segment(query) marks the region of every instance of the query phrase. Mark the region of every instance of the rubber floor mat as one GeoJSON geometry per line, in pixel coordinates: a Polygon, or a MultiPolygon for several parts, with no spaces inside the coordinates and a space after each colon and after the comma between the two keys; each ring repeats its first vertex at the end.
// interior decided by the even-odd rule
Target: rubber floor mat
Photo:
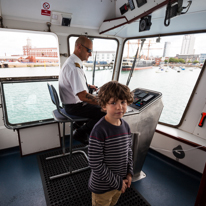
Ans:
{"type": "MultiPolygon", "coordinates": [[[[85,171],[67,176],[61,177],[56,179],[50,180],[49,177],[63,173],[68,172],[69,160],[69,156],[70,155],[54,159],[47,160],[44,158],[60,154],[62,153],[62,149],[57,151],[51,152],[43,154],[37,156],[40,172],[44,190],[47,206],[91,206],[91,193],[88,189],[88,182],[90,174],[90,169],[85,171]]],[[[128,188],[124,194],[122,194],[116,206],[151,206],[144,198],[141,194],[132,187],[128,188]]],[[[72,169],[79,169],[88,165],[87,161],[83,154],[79,153],[80,154],[73,154],[72,159],[72,169]]],[[[69,152],[67,148],[66,152],[69,152]]]]}

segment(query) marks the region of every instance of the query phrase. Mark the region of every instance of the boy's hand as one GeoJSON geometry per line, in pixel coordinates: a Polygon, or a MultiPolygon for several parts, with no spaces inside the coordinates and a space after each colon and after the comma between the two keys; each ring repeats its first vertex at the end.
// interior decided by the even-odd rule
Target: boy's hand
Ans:
{"type": "Polygon", "coordinates": [[[125,180],[123,180],[121,192],[124,193],[127,187],[128,181],[126,178],[125,180]]]}
{"type": "Polygon", "coordinates": [[[132,175],[130,174],[128,174],[126,178],[128,180],[127,187],[130,188],[132,179],[132,175]]]}

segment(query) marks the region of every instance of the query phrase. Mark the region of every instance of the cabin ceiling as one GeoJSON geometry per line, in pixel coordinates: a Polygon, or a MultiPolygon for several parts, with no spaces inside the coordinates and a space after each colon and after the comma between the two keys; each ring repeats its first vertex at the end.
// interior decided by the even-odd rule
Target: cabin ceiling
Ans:
{"type": "MultiPolygon", "coordinates": [[[[150,9],[152,4],[160,2],[164,2],[167,0],[159,0],[147,1],[147,3],[140,8],[137,7],[136,0],[133,0],[136,8],[132,11],[130,10],[123,15],[121,15],[119,8],[124,4],[128,2],[128,0],[49,0],[45,2],[49,2],[51,11],[56,11],[73,14],[70,27],[75,27],[99,30],[104,20],[112,19],[125,16],[129,21],[141,13],[150,9]]],[[[167,28],[164,24],[166,6],[165,6],[157,10],[152,13],[152,24],[150,30],[141,32],[139,32],[139,19],[136,20],[129,24],[126,24],[120,27],[115,28],[103,33],[103,34],[121,37],[124,38],[151,35],[186,31],[199,30],[205,30],[206,28],[205,24],[206,14],[206,0],[193,0],[189,11],[185,14],[171,19],[170,24],[167,28]]],[[[18,20],[45,23],[50,21],[50,17],[48,16],[41,15],[42,4],[43,0],[0,0],[0,12],[3,19],[18,20]]],[[[183,0],[183,6],[187,6],[189,0],[183,0]]]]}
{"type": "MultiPolygon", "coordinates": [[[[171,18],[169,26],[164,26],[164,22],[166,11],[166,5],[159,9],[155,11],[151,14],[152,18],[151,20],[152,24],[150,30],[139,32],[139,23],[140,19],[138,19],[129,24],[126,24],[120,27],[104,32],[104,34],[117,36],[125,38],[130,37],[146,36],[153,35],[160,35],[166,33],[182,32],[187,31],[202,30],[206,30],[205,18],[206,20],[206,0],[193,0],[191,6],[186,14],[182,14],[174,18],[171,18]]],[[[133,0],[135,4],[135,10],[130,10],[123,15],[122,16],[119,9],[124,3],[128,2],[125,0],[118,0],[116,3],[116,17],[120,17],[125,16],[127,19],[129,21],[152,8],[158,4],[162,3],[167,1],[165,0],[155,0],[147,1],[147,3],[139,8],[138,8],[136,4],[136,0],[133,0]]],[[[188,5],[188,0],[183,0],[182,6],[185,7],[188,5]]],[[[185,9],[181,12],[184,12],[188,9],[185,9]]]]}
{"type": "Polygon", "coordinates": [[[71,27],[89,28],[94,29],[99,29],[102,22],[106,19],[115,18],[115,0],[45,0],[47,1],[41,0],[0,0],[1,4],[1,10],[3,19],[11,19],[27,21],[36,22],[50,22],[50,16],[41,15],[42,2],[47,2],[51,5],[50,10],[62,12],[67,13],[72,13],[71,27]]]}

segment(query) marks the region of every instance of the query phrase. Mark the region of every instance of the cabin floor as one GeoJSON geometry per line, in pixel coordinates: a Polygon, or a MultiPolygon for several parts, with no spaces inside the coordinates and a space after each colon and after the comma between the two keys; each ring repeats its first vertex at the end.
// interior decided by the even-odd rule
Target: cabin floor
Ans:
{"type": "MultiPolygon", "coordinates": [[[[147,201],[153,206],[194,206],[201,178],[201,174],[175,161],[170,159],[151,149],[149,149],[142,171],[146,174],[146,177],[132,184],[147,201]]],[[[42,154],[40,153],[21,157],[19,147],[16,147],[0,151],[0,163],[1,167],[0,172],[0,206],[46,206],[46,202],[44,194],[42,182],[37,161],[37,155],[42,154]]],[[[67,147],[69,145],[67,137],[67,147]]],[[[74,145],[79,143],[74,141],[74,145]]]]}

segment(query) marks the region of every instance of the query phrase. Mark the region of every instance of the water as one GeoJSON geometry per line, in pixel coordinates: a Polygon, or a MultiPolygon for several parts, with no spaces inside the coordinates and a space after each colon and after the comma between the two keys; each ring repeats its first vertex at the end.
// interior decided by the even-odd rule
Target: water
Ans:
{"type": "MultiPolygon", "coordinates": [[[[131,79],[129,86],[131,90],[138,88],[143,88],[160,92],[162,93],[162,99],[164,107],[160,120],[162,122],[174,125],[177,125],[181,119],[183,113],[190,97],[198,77],[201,70],[202,69],[196,68],[192,70],[194,71],[190,71],[191,68],[187,67],[184,71],[178,72],[173,69],[169,69],[169,72],[156,73],[159,67],[154,67],[150,69],[134,71],[133,76],[131,79]]],[[[121,72],[120,82],[125,84],[128,77],[128,72],[121,72]]]]}
{"type": "Polygon", "coordinates": [[[17,67],[15,68],[0,68],[0,77],[21,77],[38,76],[36,77],[45,76],[58,76],[59,74],[59,67],[21,67],[17,67]]]}
{"type": "MultiPolygon", "coordinates": [[[[181,118],[193,89],[199,75],[201,69],[197,68],[190,72],[190,68],[186,68],[184,71],[178,72],[172,69],[168,72],[156,73],[157,67],[153,67],[152,69],[139,70],[134,72],[129,85],[130,89],[132,90],[136,88],[143,88],[156,91],[161,92],[163,96],[162,98],[164,107],[160,120],[162,122],[174,125],[178,124],[181,118]]],[[[10,124],[19,124],[23,122],[29,122],[49,119],[52,118],[51,111],[55,109],[55,107],[52,103],[49,94],[47,86],[47,82],[35,82],[19,83],[5,84],[4,87],[8,118],[10,124]]],[[[59,72],[59,67],[33,67],[29,68],[14,68],[0,69],[0,77],[29,76],[51,76],[53,75],[58,76],[59,72]]],[[[102,85],[112,79],[113,70],[97,70],[95,73],[95,80],[94,84],[100,87],[102,85]]],[[[120,77],[120,82],[126,84],[129,72],[130,71],[122,71],[120,77]]],[[[88,83],[92,85],[92,71],[84,68],[88,83]]],[[[52,83],[58,91],[58,81],[53,81],[52,83]]]]}
{"type": "MultiPolygon", "coordinates": [[[[52,113],[52,112],[55,108],[55,106],[51,101],[47,86],[47,82],[27,82],[23,83],[16,83],[4,84],[4,91],[7,109],[8,118],[9,124],[19,124],[24,122],[41,121],[53,118],[52,113]]],[[[56,81],[54,82],[49,82],[52,84],[57,88],[58,88],[58,82],[56,81]]]]}

